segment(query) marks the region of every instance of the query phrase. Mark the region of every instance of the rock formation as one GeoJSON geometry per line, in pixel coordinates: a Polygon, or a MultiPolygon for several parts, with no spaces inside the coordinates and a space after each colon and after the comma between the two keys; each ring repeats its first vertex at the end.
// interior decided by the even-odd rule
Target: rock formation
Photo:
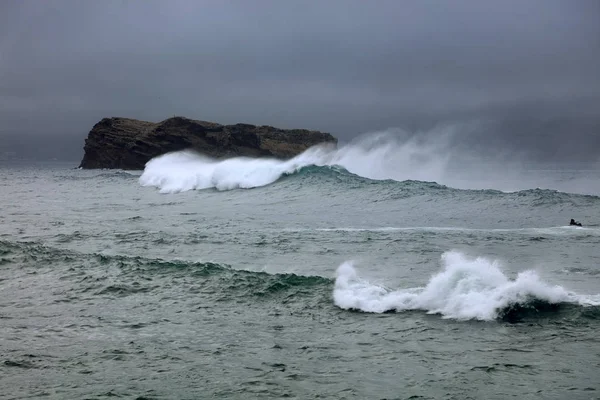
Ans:
{"type": "Polygon", "coordinates": [[[287,130],[279,129],[269,126],[257,126],[245,124],[225,125],[210,122],[193,120],[182,117],[173,117],[158,123],[154,123],[125,118],[104,118],[94,126],[85,142],[84,149],[85,153],[80,167],[88,169],[100,168],[143,169],[146,163],[152,158],[169,152],[190,149],[211,157],[220,158],[236,156],[290,158],[317,144],[324,143],[337,144],[337,139],[327,133],[299,129],[287,130]]]}

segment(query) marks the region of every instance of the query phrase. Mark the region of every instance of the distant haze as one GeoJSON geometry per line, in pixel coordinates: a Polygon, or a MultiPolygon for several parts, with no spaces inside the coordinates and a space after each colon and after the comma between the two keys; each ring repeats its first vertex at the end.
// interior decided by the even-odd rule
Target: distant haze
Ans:
{"type": "Polygon", "coordinates": [[[260,1],[73,1],[5,0],[0,2],[0,157],[81,159],[86,133],[103,117],[120,116],[157,121],[176,115],[222,123],[240,122],[326,131],[345,141],[367,132],[399,128],[407,135],[435,135],[440,126],[452,126],[455,133],[449,146],[484,154],[515,154],[537,162],[594,162],[600,158],[600,0],[480,1],[260,1]]]}

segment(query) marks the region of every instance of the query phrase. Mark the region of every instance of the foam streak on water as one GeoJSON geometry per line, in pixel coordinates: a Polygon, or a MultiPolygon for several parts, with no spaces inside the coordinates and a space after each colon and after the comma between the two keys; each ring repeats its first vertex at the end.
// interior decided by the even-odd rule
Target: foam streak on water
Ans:
{"type": "Polygon", "coordinates": [[[433,314],[442,314],[445,318],[489,320],[496,319],[501,311],[513,305],[524,305],[534,300],[540,300],[551,304],[566,303],[577,303],[583,305],[598,305],[598,301],[592,297],[579,296],[569,292],[561,286],[553,286],[543,282],[535,272],[530,270],[522,272],[513,280],[504,275],[497,262],[492,262],[484,258],[468,259],[459,252],[452,251],[442,254],[443,270],[431,278],[426,287],[396,290],[390,290],[383,287],[371,284],[359,278],[351,262],[344,263],[338,268],[334,292],[334,303],[342,309],[353,309],[368,312],[380,313],[388,311],[423,310],[433,314]]]}

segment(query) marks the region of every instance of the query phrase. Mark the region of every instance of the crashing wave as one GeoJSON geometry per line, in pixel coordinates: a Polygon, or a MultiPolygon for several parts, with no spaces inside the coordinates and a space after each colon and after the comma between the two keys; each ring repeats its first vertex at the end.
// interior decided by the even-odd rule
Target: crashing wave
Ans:
{"type": "MultiPolygon", "coordinates": [[[[540,205],[549,202],[561,202],[570,200],[554,190],[527,189],[542,185],[569,192],[598,193],[596,180],[576,181],[564,180],[547,182],[547,177],[533,176],[526,177],[524,167],[507,163],[494,164],[489,160],[475,160],[456,153],[449,148],[442,133],[439,139],[426,141],[415,139],[402,140],[388,132],[363,136],[337,149],[325,145],[316,146],[289,160],[240,157],[218,160],[187,151],[166,154],[150,160],[139,180],[141,185],[158,187],[162,193],[173,193],[191,190],[213,188],[220,190],[261,187],[275,182],[282,177],[301,172],[310,166],[336,168],[364,179],[403,182],[434,182],[460,189],[498,189],[530,197],[540,205]]],[[[487,190],[492,194],[498,194],[493,190],[487,190]]]]}
{"type": "Polygon", "coordinates": [[[443,270],[432,277],[424,288],[416,288],[392,290],[372,284],[360,278],[351,262],[344,263],[338,268],[333,296],[335,305],[343,309],[349,309],[375,313],[381,313],[393,311],[423,310],[431,314],[440,314],[445,318],[464,320],[492,320],[510,316],[517,312],[529,309],[545,309],[563,303],[600,306],[600,299],[593,296],[582,296],[568,291],[560,286],[552,286],[542,281],[534,271],[523,271],[513,280],[509,279],[500,269],[498,263],[490,261],[484,258],[468,259],[460,252],[451,251],[442,255],[443,270]]]}

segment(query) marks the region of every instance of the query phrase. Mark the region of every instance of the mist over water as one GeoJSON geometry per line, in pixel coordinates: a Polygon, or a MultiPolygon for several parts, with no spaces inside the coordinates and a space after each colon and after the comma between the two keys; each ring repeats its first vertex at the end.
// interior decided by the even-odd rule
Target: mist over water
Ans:
{"type": "Polygon", "coordinates": [[[460,134],[460,127],[444,127],[423,134],[411,136],[399,129],[366,134],[336,149],[329,146],[316,146],[289,160],[238,158],[216,160],[188,151],[166,154],[148,162],[140,179],[142,186],[157,186],[163,194],[198,189],[215,188],[219,190],[227,190],[239,188],[253,188],[268,185],[286,175],[294,173],[305,167],[314,166],[340,167],[353,174],[373,180],[416,181],[432,182],[458,189],[493,189],[508,192],[540,188],[572,193],[600,195],[600,169],[589,167],[583,171],[575,166],[555,165],[550,167],[529,162],[517,154],[500,153],[491,148],[486,152],[468,151],[454,144],[454,138],[460,134]],[[548,168],[555,169],[552,177],[545,173],[548,168]]]}

